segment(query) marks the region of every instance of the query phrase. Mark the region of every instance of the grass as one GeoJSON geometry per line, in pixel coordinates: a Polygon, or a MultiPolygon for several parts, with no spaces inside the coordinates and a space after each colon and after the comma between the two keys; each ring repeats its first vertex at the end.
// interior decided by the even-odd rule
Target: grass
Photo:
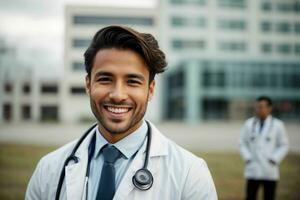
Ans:
{"type": "MultiPolygon", "coordinates": [[[[39,159],[48,152],[53,150],[57,147],[34,146],[10,144],[0,144],[0,199],[11,200],[18,200],[24,199],[24,196],[27,184],[34,169],[39,159]]],[[[218,194],[220,200],[239,200],[243,199],[245,183],[243,176],[243,167],[244,167],[239,155],[235,153],[197,153],[206,160],[213,176],[216,186],[218,194]]],[[[281,179],[278,186],[277,197],[278,200],[294,200],[299,199],[300,171],[300,154],[289,154],[283,162],[281,166],[281,179]]]]}

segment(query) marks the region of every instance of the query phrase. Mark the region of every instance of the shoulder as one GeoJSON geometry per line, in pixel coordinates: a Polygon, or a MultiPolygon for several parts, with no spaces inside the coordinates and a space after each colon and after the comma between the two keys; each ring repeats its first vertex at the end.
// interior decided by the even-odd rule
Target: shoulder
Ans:
{"type": "Polygon", "coordinates": [[[248,118],[245,122],[244,125],[247,126],[252,126],[255,121],[255,117],[250,117],[252,118],[248,118]]]}
{"type": "Polygon", "coordinates": [[[210,178],[210,173],[207,165],[204,159],[201,158],[180,146],[173,141],[167,138],[158,131],[157,130],[155,134],[159,134],[159,137],[161,141],[160,145],[164,147],[163,148],[159,147],[157,148],[160,149],[166,152],[166,155],[164,161],[166,166],[168,166],[168,172],[178,174],[178,172],[181,172],[181,177],[183,182],[188,181],[188,179],[192,178],[196,179],[198,177],[205,177],[207,174],[210,178]]]}
{"type": "Polygon", "coordinates": [[[284,122],[281,120],[275,117],[272,117],[273,122],[275,125],[283,127],[284,126],[284,122]]]}
{"type": "Polygon", "coordinates": [[[38,174],[39,175],[44,176],[46,172],[47,176],[47,177],[51,177],[54,178],[61,170],[63,166],[65,160],[69,155],[71,152],[77,141],[78,140],[75,140],[61,147],[54,151],[49,153],[41,158],[37,166],[36,172],[37,170],[38,174]]]}
{"type": "Polygon", "coordinates": [[[37,166],[28,184],[25,199],[40,199],[45,196],[42,195],[49,195],[51,190],[53,192],[51,189],[56,188],[56,184],[58,183],[58,179],[64,163],[64,161],[66,158],[70,153],[76,142],[77,141],[73,141],[50,153],[41,158],[37,165],[37,166]]]}
{"type": "Polygon", "coordinates": [[[205,199],[206,197],[210,197],[207,199],[217,199],[215,186],[210,171],[206,162],[203,158],[197,156],[176,144],[176,143],[172,141],[167,139],[168,141],[168,160],[167,162],[172,164],[169,170],[176,170],[172,172],[176,175],[180,172],[180,179],[178,176],[179,185],[181,185],[182,197],[184,199],[205,199]]]}
{"type": "Polygon", "coordinates": [[[189,151],[180,146],[173,141],[167,138],[166,138],[168,145],[168,154],[170,158],[177,160],[182,163],[187,165],[196,164],[200,166],[206,166],[206,162],[201,158],[195,155],[189,151]]]}
{"type": "Polygon", "coordinates": [[[58,162],[60,162],[68,157],[75,145],[77,141],[78,140],[73,140],[75,141],[70,142],[55,150],[49,153],[42,157],[42,160],[41,158],[40,163],[49,163],[54,164],[58,162]]]}

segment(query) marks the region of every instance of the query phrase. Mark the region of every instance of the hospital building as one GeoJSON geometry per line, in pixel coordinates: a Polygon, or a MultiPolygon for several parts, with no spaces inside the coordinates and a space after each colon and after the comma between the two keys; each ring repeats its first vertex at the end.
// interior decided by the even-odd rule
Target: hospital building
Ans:
{"type": "MultiPolygon", "coordinates": [[[[30,82],[25,80],[23,82],[30,86],[40,100],[17,98],[25,100],[15,101],[13,95],[9,94],[4,98],[0,98],[2,116],[0,120],[5,121],[7,116],[12,114],[22,116],[22,110],[31,110],[32,121],[51,118],[66,123],[75,123],[93,120],[88,97],[85,92],[85,71],[83,55],[96,31],[108,25],[115,24],[129,26],[139,31],[152,33],[158,40],[161,47],[166,54],[168,63],[168,69],[161,77],[157,76],[156,93],[148,108],[147,118],[153,121],[173,120],[184,121],[193,123],[208,120],[242,120],[253,115],[253,103],[256,97],[263,95],[268,95],[274,99],[275,107],[274,114],[284,119],[299,119],[300,115],[300,0],[161,0],[153,7],[138,8],[134,7],[109,7],[86,5],[69,5],[65,6],[64,74],[56,80],[30,82]]],[[[5,83],[5,76],[0,81],[4,92],[8,93],[14,87],[5,83]]],[[[23,119],[11,117],[13,121],[23,119]]],[[[16,95],[23,91],[19,89],[16,95]]],[[[26,86],[17,86],[21,88],[26,86]]]]}

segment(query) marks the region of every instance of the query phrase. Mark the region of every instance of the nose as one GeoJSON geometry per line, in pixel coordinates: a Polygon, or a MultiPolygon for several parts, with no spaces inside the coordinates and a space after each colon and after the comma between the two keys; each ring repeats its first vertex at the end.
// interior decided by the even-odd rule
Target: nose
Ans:
{"type": "Polygon", "coordinates": [[[122,83],[116,83],[110,92],[109,97],[113,102],[118,103],[123,101],[127,99],[128,95],[127,97],[126,89],[123,85],[122,83]]]}

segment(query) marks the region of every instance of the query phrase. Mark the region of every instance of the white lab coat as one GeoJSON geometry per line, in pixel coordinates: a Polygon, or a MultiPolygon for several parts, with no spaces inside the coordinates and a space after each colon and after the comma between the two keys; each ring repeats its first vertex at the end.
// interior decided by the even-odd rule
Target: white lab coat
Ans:
{"type": "MultiPolygon", "coordinates": [[[[152,138],[149,159],[148,169],[152,173],[154,180],[152,187],[146,191],[141,191],[133,186],[132,178],[136,171],[143,166],[145,155],[146,141],[136,155],[129,168],[126,172],[114,196],[114,200],[183,200],[216,200],[217,196],[212,177],[204,160],[196,156],[185,150],[166,138],[151,124],[152,130],[152,138]]],[[[76,142],[75,141],[47,155],[40,160],[30,181],[26,193],[25,200],[53,200],[55,196],[57,185],[63,164],[66,158],[72,150],[76,142]]],[[[88,146],[90,142],[93,131],[90,133],[77,150],[76,155],[79,159],[79,163],[71,163],[65,167],[66,176],[61,193],[61,199],[76,200],[80,200],[85,199],[85,190],[86,192],[85,178],[88,155],[88,146]]]]}
{"type": "Polygon", "coordinates": [[[260,124],[257,118],[254,117],[247,120],[241,132],[241,135],[239,143],[240,147],[240,152],[242,156],[245,161],[251,161],[247,164],[246,162],[245,170],[244,174],[247,179],[264,180],[279,180],[279,164],[288,152],[288,140],[283,122],[269,115],[266,119],[261,133],[259,133],[260,124]],[[269,162],[270,159],[276,162],[275,165],[269,162]]]}

